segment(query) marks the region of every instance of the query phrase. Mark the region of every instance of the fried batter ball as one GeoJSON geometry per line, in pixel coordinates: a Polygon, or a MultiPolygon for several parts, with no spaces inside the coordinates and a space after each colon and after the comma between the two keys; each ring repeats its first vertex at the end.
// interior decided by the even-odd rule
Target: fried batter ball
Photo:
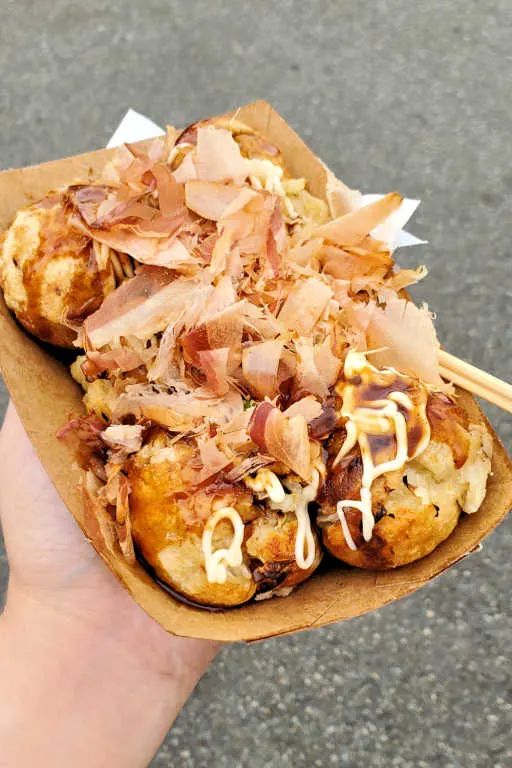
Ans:
{"type": "MultiPolygon", "coordinates": [[[[295,542],[297,522],[293,514],[282,514],[265,508],[242,483],[211,485],[203,490],[190,487],[190,466],[195,450],[183,441],[173,445],[164,433],[158,433],[131,460],[128,472],[130,487],[130,509],[133,539],[137,549],[161,580],[186,597],[198,603],[215,606],[234,606],[248,601],[258,592],[296,585],[308,578],[320,561],[320,547],[315,537],[316,556],[313,565],[307,570],[299,569],[295,561],[295,542]],[[207,577],[202,541],[205,524],[211,515],[224,507],[234,507],[246,526],[243,547],[243,566],[228,568],[225,584],[210,582],[207,577]]],[[[229,520],[222,520],[216,525],[213,536],[213,551],[229,547],[233,537],[233,529],[229,520]]]]}
{"type": "Polygon", "coordinates": [[[56,194],[19,212],[5,235],[0,255],[0,284],[3,290],[6,303],[26,329],[42,341],[61,347],[72,347],[77,335],[74,326],[99,307],[106,295],[116,287],[112,271],[99,270],[90,238],[85,234],[71,227],[61,194],[56,194]]]}
{"type": "Polygon", "coordinates": [[[218,117],[196,122],[190,125],[178,136],[177,147],[181,144],[188,145],[195,145],[197,140],[197,127],[213,126],[218,129],[228,130],[232,134],[240,149],[242,155],[249,159],[266,159],[285,170],[284,161],[280,150],[260,133],[251,127],[234,118],[218,117]]]}
{"type": "Polygon", "coordinates": [[[184,158],[197,142],[197,128],[210,125],[229,131],[238,145],[242,156],[249,160],[264,161],[260,164],[256,163],[253,174],[261,183],[265,185],[265,172],[270,163],[278,169],[272,173],[274,181],[278,180],[286,197],[283,207],[283,215],[292,217],[287,221],[296,223],[297,233],[303,230],[305,220],[309,220],[308,228],[323,225],[329,218],[328,207],[324,200],[313,196],[306,188],[306,179],[291,178],[280,150],[258,131],[234,118],[219,117],[193,123],[181,133],[177,139],[172,168],[177,169],[184,158]]]}
{"type": "MultiPolygon", "coordinates": [[[[461,511],[472,513],[478,509],[485,495],[487,477],[490,470],[491,439],[483,425],[470,425],[464,412],[446,396],[437,393],[429,396],[427,414],[431,428],[431,439],[426,449],[401,470],[385,474],[377,479],[372,486],[373,512],[375,523],[371,539],[365,543],[363,538],[360,512],[353,508],[346,508],[345,516],[356,550],[351,549],[347,543],[340,521],[327,522],[323,528],[323,543],[336,558],[356,567],[372,569],[389,569],[407,564],[426,556],[451,534],[457,524],[461,511]]],[[[319,501],[322,519],[336,512],[336,501],[343,499],[359,499],[363,472],[361,455],[357,447],[345,457],[331,470],[319,501]]],[[[327,447],[332,461],[343,441],[344,434],[333,434],[327,447]]]]}

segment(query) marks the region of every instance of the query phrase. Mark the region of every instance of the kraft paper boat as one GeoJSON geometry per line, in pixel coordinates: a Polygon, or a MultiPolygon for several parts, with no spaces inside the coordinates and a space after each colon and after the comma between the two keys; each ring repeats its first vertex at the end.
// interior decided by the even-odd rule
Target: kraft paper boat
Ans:
{"type": "MultiPolygon", "coordinates": [[[[494,443],[494,453],[486,498],[478,514],[463,517],[451,536],[429,556],[408,566],[384,572],[358,570],[336,563],[317,573],[287,598],[252,603],[227,611],[211,613],[179,602],[157,585],[140,565],[129,566],[122,556],[103,551],[99,552],[112,571],[141,607],[167,630],[177,635],[233,641],[252,641],[316,627],[351,618],[379,608],[413,592],[479,547],[481,540],[498,525],[512,505],[512,465],[502,444],[488,424],[494,443]]],[[[93,523],[85,517],[81,486],[81,474],[69,449],[54,436],[67,420],[70,412],[82,410],[80,388],[72,379],[65,364],[21,329],[0,297],[0,367],[10,394],[27,431],[46,470],[68,508],[87,537],[94,543],[93,523]]],[[[73,183],[94,181],[114,150],[101,150],[40,165],[0,172],[0,232],[7,228],[18,209],[39,199],[53,189],[73,183]]],[[[281,149],[291,176],[307,178],[309,190],[316,196],[325,197],[327,169],[269,104],[261,101],[241,108],[237,113],[238,118],[264,134],[281,149]]],[[[459,392],[459,400],[473,421],[487,421],[475,400],[467,393],[459,392]]]]}

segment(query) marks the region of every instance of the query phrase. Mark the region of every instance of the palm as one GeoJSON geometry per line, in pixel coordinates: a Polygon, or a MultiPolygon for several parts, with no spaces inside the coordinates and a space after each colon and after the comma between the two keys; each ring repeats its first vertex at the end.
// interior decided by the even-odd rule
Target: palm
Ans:
{"type": "Polygon", "coordinates": [[[120,589],[111,575],[86,541],[49,480],[11,405],[0,435],[0,464],[2,475],[0,494],[0,509],[13,583],[39,600],[50,603],[63,600],[71,604],[80,592],[81,600],[86,599],[89,591],[94,599],[119,599],[120,589]]]}
{"type": "Polygon", "coordinates": [[[12,405],[10,405],[0,436],[0,512],[10,567],[10,587],[51,612],[64,618],[101,629],[103,636],[132,646],[134,653],[145,656],[162,668],[178,654],[184,661],[189,656],[211,655],[214,649],[198,641],[184,640],[168,635],[130,598],[84,538],[43,469],[12,405]]]}

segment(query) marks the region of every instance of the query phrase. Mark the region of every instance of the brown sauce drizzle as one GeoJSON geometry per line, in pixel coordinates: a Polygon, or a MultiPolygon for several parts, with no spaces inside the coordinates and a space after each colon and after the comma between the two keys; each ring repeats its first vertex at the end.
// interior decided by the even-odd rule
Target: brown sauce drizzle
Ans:
{"type": "Polygon", "coordinates": [[[372,402],[378,400],[383,400],[389,397],[392,392],[402,392],[408,395],[412,399],[415,390],[410,381],[406,380],[397,375],[392,382],[384,384],[373,382],[364,385],[361,380],[357,384],[351,379],[348,383],[361,386],[360,395],[358,399],[362,402],[372,402]]]}
{"type": "Polygon", "coordinates": [[[321,490],[317,501],[320,507],[326,504],[335,507],[337,502],[341,499],[359,499],[361,490],[363,470],[362,460],[359,448],[357,446],[334,467],[329,466],[334,458],[335,454],[331,456],[328,466],[327,476],[321,490]]]}
{"type": "Polygon", "coordinates": [[[28,300],[23,319],[28,328],[44,341],[61,344],[64,336],[66,342],[72,343],[76,335],[71,326],[68,331],[44,317],[44,299],[43,292],[45,272],[50,262],[70,257],[84,264],[84,268],[75,271],[71,285],[63,297],[63,289],[58,285],[54,286],[55,294],[62,297],[63,321],[69,316],[72,322],[82,321],[86,316],[99,307],[103,298],[103,282],[92,252],[91,242],[88,236],[70,227],[67,213],[62,207],[60,198],[56,196],[52,199],[52,205],[47,201],[40,207],[49,212],[41,226],[39,234],[39,247],[37,253],[24,264],[22,277],[28,300]]]}
{"type": "Polygon", "coordinates": [[[456,468],[460,468],[466,461],[468,457],[470,440],[468,432],[469,421],[466,413],[453,400],[443,393],[431,393],[427,402],[427,416],[431,429],[432,439],[448,444],[452,451],[456,468]]]}
{"type": "MultiPolygon", "coordinates": [[[[429,402],[431,396],[427,396],[426,391],[413,380],[388,371],[379,373],[369,370],[368,374],[358,375],[346,380],[346,384],[351,385],[356,388],[355,399],[357,407],[371,407],[374,402],[381,400],[385,400],[394,392],[404,393],[412,402],[415,407],[412,411],[400,403],[397,403],[398,409],[405,419],[407,428],[408,456],[412,456],[425,435],[427,425],[422,414],[425,404],[429,402]]],[[[392,459],[396,454],[396,439],[394,433],[390,432],[385,434],[367,435],[374,463],[380,463],[392,459]]]]}

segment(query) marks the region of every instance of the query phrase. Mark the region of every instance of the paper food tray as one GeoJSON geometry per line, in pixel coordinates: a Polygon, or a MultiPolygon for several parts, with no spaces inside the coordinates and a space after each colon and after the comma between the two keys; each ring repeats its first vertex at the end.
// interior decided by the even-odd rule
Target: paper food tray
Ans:
{"type": "MultiPolygon", "coordinates": [[[[408,566],[385,572],[366,571],[335,564],[331,568],[316,574],[287,598],[256,602],[218,613],[211,613],[177,602],[157,585],[140,566],[130,567],[121,555],[99,552],[110,568],[141,607],[167,630],[177,635],[233,641],[242,640],[251,641],[320,626],[357,616],[379,608],[416,590],[478,547],[479,543],[503,518],[512,504],[512,465],[499,439],[489,426],[495,445],[486,499],[477,514],[463,517],[451,536],[429,556],[408,566]]],[[[24,425],[46,470],[68,508],[88,538],[95,539],[91,524],[85,517],[81,489],[81,473],[66,445],[55,438],[55,433],[67,420],[70,412],[80,410],[82,393],[63,363],[20,328],[0,297],[0,367],[8,389],[24,425]]],[[[0,173],[0,232],[9,225],[18,209],[38,200],[53,189],[73,183],[93,181],[115,150],[102,150],[39,165],[0,173]]],[[[326,168],[270,105],[260,101],[237,110],[237,118],[264,134],[281,149],[291,176],[307,178],[309,190],[316,196],[325,197],[326,168]]],[[[469,394],[459,393],[460,401],[473,421],[486,421],[481,409],[469,394]]]]}

